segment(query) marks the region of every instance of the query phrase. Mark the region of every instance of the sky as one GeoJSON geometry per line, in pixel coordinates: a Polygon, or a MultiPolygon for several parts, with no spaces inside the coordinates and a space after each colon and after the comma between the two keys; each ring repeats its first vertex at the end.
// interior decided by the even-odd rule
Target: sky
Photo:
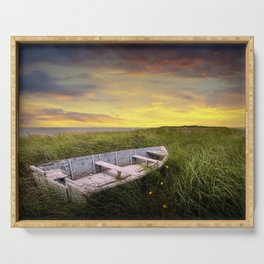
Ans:
{"type": "Polygon", "coordinates": [[[245,127],[245,46],[236,44],[226,45],[190,44],[69,44],[21,44],[19,50],[19,119],[20,127],[150,127],[196,125],[206,126],[245,127]]]}

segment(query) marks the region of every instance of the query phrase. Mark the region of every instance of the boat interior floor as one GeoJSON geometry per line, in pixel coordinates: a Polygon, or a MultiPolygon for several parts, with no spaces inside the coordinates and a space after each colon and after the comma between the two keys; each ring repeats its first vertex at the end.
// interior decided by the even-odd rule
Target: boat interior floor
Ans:
{"type": "Polygon", "coordinates": [[[131,181],[135,179],[139,178],[139,176],[144,175],[144,169],[142,165],[138,164],[133,164],[135,165],[130,165],[123,167],[122,168],[127,172],[125,173],[121,172],[121,176],[118,180],[117,175],[117,171],[114,169],[108,169],[98,173],[85,176],[82,177],[78,179],[74,180],[74,182],[77,186],[85,189],[90,187],[95,188],[106,186],[109,186],[109,184],[116,184],[119,179],[120,182],[125,181],[131,181]]]}

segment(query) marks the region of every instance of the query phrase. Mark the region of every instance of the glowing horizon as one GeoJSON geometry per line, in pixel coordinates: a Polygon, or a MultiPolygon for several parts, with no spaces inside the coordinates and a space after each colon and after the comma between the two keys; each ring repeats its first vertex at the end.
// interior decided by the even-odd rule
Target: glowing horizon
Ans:
{"type": "Polygon", "coordinates": [[[38,45],[24,44],[20,46],[19,111],[19,117],[20,127],[118,127],[141,128],[168,126],[208,126],[245,127],[245,64],[244,45],[193,45],[129,44],[119,45],[115,44],[101,45],[38,45]]]}

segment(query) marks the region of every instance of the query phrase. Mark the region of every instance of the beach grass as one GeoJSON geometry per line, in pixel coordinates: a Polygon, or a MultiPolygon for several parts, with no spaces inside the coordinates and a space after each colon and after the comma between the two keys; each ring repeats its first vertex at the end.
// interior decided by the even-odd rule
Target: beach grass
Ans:
{"type": "Polygon", "coordinates": [[[244,219],[245,215],[245,130],[237,129],[213,127],[197,127],[164,127],[122,132],[72,133],[49,136],[32,136],[19,138],[19,210],[21,219],[244,219]],[[56,192],[36,185],[30,171],[29,166],[57,160],[111,151],[164,145],[169,153],[168,163],[161,169],[150,173],[142,179],[92,195],[85,204],[79,204],[63,201],[56,192]]]}

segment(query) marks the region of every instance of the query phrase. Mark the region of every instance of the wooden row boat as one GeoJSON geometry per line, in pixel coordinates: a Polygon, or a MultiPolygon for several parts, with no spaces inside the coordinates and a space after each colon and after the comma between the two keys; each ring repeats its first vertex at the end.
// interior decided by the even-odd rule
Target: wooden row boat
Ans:
{"type": "Polygon", "coordinates": [[[36,166],[30,166],[34,178],[37,184],[41,186],[45,185],[59,192],[64,199],[79,202],[85,201],[87,196],[97,192],[136,180],[143,177],[152,169],[157,169],[162,167],[168,159],[168,152],[164,146],[159,146],[155,147],[151,147],[135,149],[124,150],[79,157],[62,160],[51,163],[44,164],[36,166]]]}

